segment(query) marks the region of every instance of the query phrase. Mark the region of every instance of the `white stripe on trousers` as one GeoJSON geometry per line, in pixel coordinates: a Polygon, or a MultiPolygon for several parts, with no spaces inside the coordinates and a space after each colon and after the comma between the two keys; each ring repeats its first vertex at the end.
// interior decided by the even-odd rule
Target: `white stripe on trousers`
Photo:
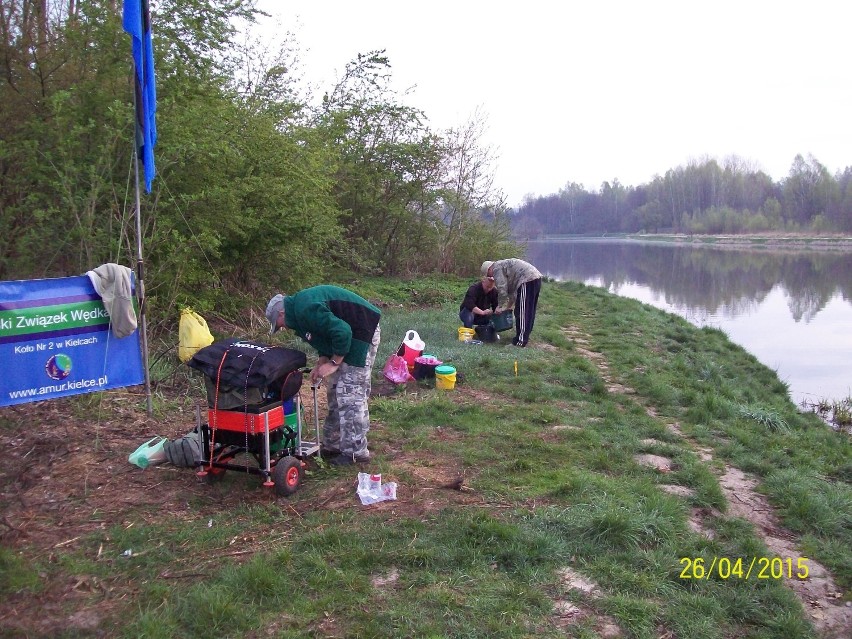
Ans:
{"type": "Polygon", "coordinates": [[[527,304],[527,289],[526,282],[519,287],[517,296],[518,318],[518,326],[517,337],[518,341],[525,341],[527,318],[526,306],[527,304]]]}

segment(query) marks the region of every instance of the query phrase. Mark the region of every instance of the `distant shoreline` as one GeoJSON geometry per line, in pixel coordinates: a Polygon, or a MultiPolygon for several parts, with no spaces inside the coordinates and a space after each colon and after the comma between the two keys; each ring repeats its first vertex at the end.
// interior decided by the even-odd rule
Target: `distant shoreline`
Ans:
{"type": "Polygon", "coordinates": [[[852,236],[839,234],[827,234],[813,235],[781,232],[775,233],[718,235],[678,234],[608,234],[601,236],[573,235],[551,235],[528,239],[527,241],[566,241],[625,240],[641,242],[670,243],[694,246],[710,246],[724,248],[815,250],[819,251],[832,250],[852,252],[852,236]]]}

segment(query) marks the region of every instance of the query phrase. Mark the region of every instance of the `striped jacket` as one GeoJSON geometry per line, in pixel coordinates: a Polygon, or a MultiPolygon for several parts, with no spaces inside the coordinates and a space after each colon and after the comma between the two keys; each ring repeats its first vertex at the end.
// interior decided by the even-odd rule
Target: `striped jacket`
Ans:
{"type": "Polygon", "coordinates": [[[500,304],[503,308],[513,308],[518,289],[527,282],[537,279],[541,279],[542,275],[533,265],[523,260],[515,258],[494,261],[492,268],[492,273],[499,296],[500,304]]]}

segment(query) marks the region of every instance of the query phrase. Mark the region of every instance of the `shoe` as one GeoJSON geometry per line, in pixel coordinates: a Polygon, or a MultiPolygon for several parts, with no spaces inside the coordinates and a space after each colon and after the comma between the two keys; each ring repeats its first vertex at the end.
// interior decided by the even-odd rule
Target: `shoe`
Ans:
{"type": "Polygon", "coordinates": [[[355,464],[362,464],[369,463],[370,459],[370,454],[362,455],[354,455],[341,453],[330,459],[329,463],[334,466],[347,466],[355,464]]]}
{"type": "Polygon", "coordinates": [[[322,459],[328,460],[338,456],[341,454],[339,450],[321,447],[320,451],[320,455],[322,459]]]}

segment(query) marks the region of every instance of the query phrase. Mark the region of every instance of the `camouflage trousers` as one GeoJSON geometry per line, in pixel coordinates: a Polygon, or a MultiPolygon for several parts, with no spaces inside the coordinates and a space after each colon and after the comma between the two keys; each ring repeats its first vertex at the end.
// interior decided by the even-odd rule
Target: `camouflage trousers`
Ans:
{"type": "Polygon", "coordinates": [[[346,456],[365,457],[369,456],[367,445],[367,433],[369,429],[369,419],[368,400],[371,389],[372,368],[380,341],[380,326],[376,327],[364,368],[343,363],[332,375],[325,378],[327,388],[328,414],[323,424],[323,447],[328,450],[337,450],[346,456]]]}

